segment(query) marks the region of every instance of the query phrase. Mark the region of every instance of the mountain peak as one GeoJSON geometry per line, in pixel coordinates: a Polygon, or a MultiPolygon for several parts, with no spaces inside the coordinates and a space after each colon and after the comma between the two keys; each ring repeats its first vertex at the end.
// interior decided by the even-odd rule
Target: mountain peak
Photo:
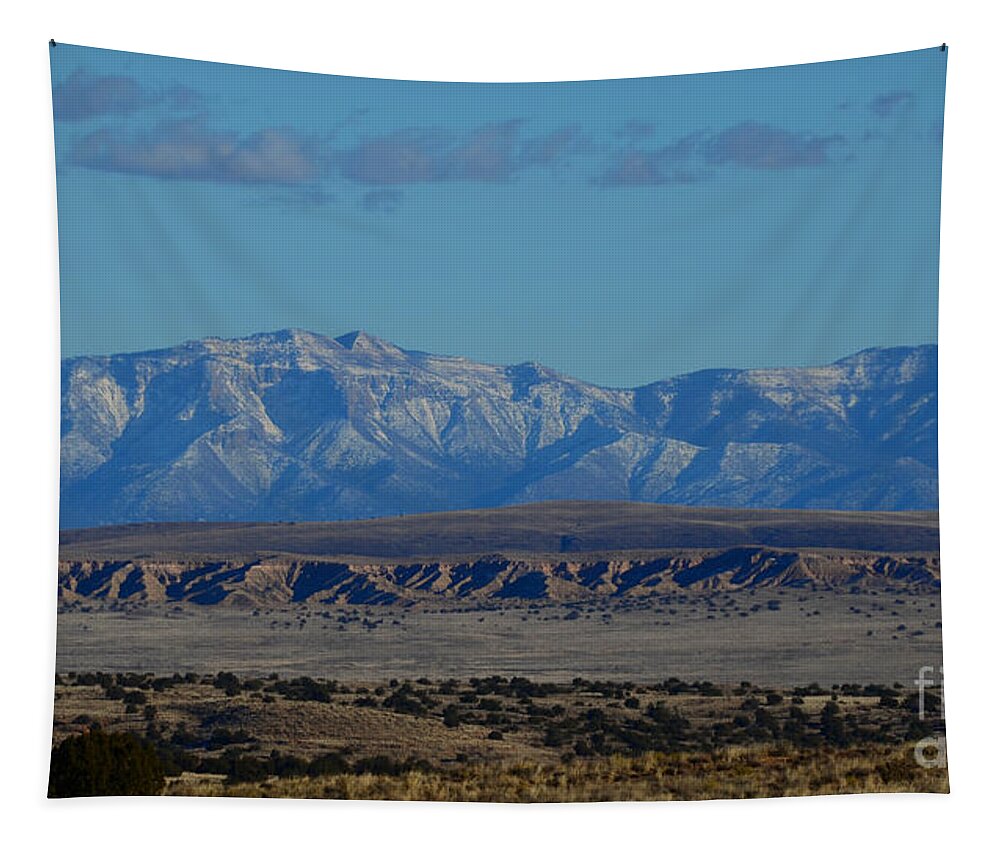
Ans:
{"type": "Polygon", "coordinates": [[[634,500],[694,505],[871,510],[934,509],[937,504],[937,374],[934,348],[871,350],[832,367],[712,371],[682,376],[633,390],[606,390],[529,362],[507,368],[414,353],[360,331],[332,338],[292,328],[233,340],[207,339],[190,347],[64,362],[61,521],[67,527],[143,521],[341,519],[564,499],[634,500]]]}
{"type": "Polygon", "coordinates": [[[244,337],[230,338],[207,338],[213,342],[228,343],[241,343],[250,342],[260,345],[290,345],[300,348],[309,348],[324,344],[329,345],[331,341],[327,337],[310,331],[298,328],[285,328],[280,330],[261,332],[244,337]]]}
{"type": "Polygon", "coordinates": [[[400,354],[401,350],[393,344],[381,339],[362,330],[356,330],[334,338],[343,348],[353,352],[364,353],[400,354]]]}
{"type": "Polygon", "coordinates": [[[266,348],[272,346],[291,349],[303,355],[345,350],[360,354],[364,353],[388,355],[400,355],[403,351],[391,343],[361,330],[357,330],[336,337],[332,337],[298,328],[283,329],[255,334],[248,337],[225,340],[218,338],[208,338],[202,342],[217,345],[249,345],[266,348]]]}

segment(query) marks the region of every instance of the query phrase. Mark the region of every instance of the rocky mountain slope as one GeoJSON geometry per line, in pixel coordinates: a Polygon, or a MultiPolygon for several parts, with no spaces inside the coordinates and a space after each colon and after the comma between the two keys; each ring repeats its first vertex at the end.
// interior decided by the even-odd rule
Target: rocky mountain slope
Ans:
{"type": "Polygon", "coordinates": [[[234,340],[207,339],[159,351],[63,361],[61,527],[68,528],[143,521],[331,520],[515,504],[550,499],[631,500],[692,505],[876,510],[935,509],[937,504],[937,347],[870,349],[826,367],[764,370],[712,370],[681,376],[635,389],[603,389],[530,363],[505,367],[405,350],[360,332],[333,339],[301,331],[283,331],[234,340]]]}

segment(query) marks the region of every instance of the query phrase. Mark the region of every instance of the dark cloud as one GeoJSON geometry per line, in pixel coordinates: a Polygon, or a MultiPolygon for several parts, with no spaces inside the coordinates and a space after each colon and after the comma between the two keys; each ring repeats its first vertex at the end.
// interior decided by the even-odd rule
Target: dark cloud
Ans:
{"type": "Polygon", "coordinates": [[[93,169],[165,178],[209,180],[247,184],[273,184],[291,186],[313,183],[326,174],[330,164],[330,153],[324,145],[288,129],[276,128],[266,129],[243,138],[232,132],[207,129],[197,119],[163,123],[151,131],[123,137],[105,129],[89,134],[77,143],[72,154],[73,163],[93,169]]]}
{"type": "Polygon", "coordinates": [[[75,121],[113,114],[126,115],[156,102],[157,98],[151,95],[132,77],[111,75],[99,76],[80,69],[71,74],[67,79],[53,88],[53,106],[55,118],[62,121],[75,121]]]}
{"type": "Polygon", "coordinates": [[[799,167],[821,166],[829,162],[828,149],[834,143],[844,140],[838,135],[821,137],[808,134],[797,133],[750,121],[730,128],[709,139],[701,148],[706,165],[721,165],[732,164],[748,168],[772,170],[799,167]]]}
{"type": "Polygon", "coordinates": [[[900,90],[887,93],[874,98],[869,104],[869,109],[876,115],[881,118],[885,118],[891,116],[896,110],[909,104],[913,98],[912,92],[900,90]]]}

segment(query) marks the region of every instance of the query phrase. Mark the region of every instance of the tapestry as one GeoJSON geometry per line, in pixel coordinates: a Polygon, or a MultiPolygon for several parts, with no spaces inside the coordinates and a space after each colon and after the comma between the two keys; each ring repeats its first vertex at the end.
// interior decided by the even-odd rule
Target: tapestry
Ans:
{"type": "Polygon", "coordinates": [[[50,43],[61,284],[61,485],[51,797],[142,795],[525,802],[743,798],[873,792],[947,792],[938,521],[937,294],[946,47],[807,65],[667,77],[531,83],[426,82],[297,73],[50,43]]]}

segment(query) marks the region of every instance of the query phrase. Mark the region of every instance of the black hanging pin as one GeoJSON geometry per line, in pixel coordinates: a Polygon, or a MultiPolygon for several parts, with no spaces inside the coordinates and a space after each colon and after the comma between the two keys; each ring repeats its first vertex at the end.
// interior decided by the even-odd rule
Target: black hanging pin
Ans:
{"type": "Polygon", "coordinates": [[[941,47],[940,48],[941,52],[945,52],[947,47],[946,43],[942,43],[941,47]]]}
{"type": "Polygon", "coordinates": [[[49,44],[50,48],[55,48],[57,45],[55,40],[54,39],[50,39],[49,44]]]}

